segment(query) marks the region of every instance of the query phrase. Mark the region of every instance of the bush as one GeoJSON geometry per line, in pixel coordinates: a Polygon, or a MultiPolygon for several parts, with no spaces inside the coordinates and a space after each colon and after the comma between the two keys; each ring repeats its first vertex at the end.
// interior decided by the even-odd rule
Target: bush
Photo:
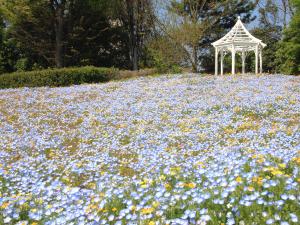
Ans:
{"type": "Polygon", "coordinates": [[[90,83],[105,82],[115,78],[118,73],[118,69],[104,68],[100,68],[90,66],[86,67],[74,68],[50,69],[37,71],[25,72],[18,72],[7,74],[0,75],[0,88],[6,88],[29,87],[37,87],[46,86],[55,87],[62,86],[77,85],[85,83],[90,83]]]}
{"type": "Polygon", "coordinates": [[[136,71],[125,70],[119,71],[118,75],[114,78],[119,79],[126,79],[135,77],[139,77],[152,75],[156,73],[158,71],[155,69],[144,69],[136,71]]]}
{"type": "Polygon", "coordinates": [[[29,63],[27,58],[22,58],[20,59],[16,62],[16,63],[15,67],[17,71],[17,72],[21,72],[28,71],[29,67],[29,63]]]}
{"type": "Polygon", "coordinates": [[[165,37],[161,37],[149,43],[148,46],[147,50],[150,58],[150,64],[151,66],[156,68],[158,73],[178,73],[182,72],[182,68],[178,65],[180,65],[188,60],[186,54],[181,47],[171,42],[170,41],[169,39],[165,37]]]}

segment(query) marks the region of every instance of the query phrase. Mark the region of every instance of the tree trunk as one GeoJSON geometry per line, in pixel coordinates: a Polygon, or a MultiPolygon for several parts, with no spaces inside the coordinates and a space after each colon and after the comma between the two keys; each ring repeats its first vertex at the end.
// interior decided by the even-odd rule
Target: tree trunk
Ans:
{"type": "Polygon", "coordinates": [[[64,66],[63,53],[63,40],[64,24],[63,11],[62,7],[58,7],[56,11],[55,31],[55,39],[56,37],[55,44],[55,61],[56,67],[60,68],[64,66]]]}
{"type": "Polygon", "coordinates": [[[285,29],[287,26],[287,4],[286,0],[282,0],[283,11],[283,15],[284,19],[283,17],[283,23],[285,29]]]}
{"type": "Polygon", "coordinates": [[[193,56],[194,60],[193,58],[192,68],[194,73],[197,73],[198,71],[198,54],[197,50],[198,50],[197,46],[193,46],[193,56]]]}
{"type": "Polygon", "coordinates": [[[137,29],[134,12],[135,6],[134,1],[132,0],[128,0],[126,1],[127,5],[127,9],[129,26],[129,37],[130,57],[132,66],[132,70],[138,70],[138,54],[137,35],[137,29]]]}

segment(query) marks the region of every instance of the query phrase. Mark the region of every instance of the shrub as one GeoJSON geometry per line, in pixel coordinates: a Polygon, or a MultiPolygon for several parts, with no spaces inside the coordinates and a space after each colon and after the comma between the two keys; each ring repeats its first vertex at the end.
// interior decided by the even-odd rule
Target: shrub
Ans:
{"type": "Polygon", "coordinates": [[[17,72],[21,72],[28,71],[29,67],[29,63],[27,58],[22,58],[20,59],[16,62],[16,63],[15,67],[17,71],[17,72]]]}
{"type": "Polygon", "coordinates": [[[148,52],[150,59],[150,64],[151,66],[156,68],[158,73],[178,73],[182,72],[182,68],[179,65],[183,64],[181,63],[187,61],[187,57],[186,54],[181,47],[171,42],[168,38],[164,37],[161,37],[149,43],[148,48],[148,52]]]}
{"type": "Polygon", "coordinates": [[[138,77],[146,76],[155,74],[158,71],[155,69],[141,69],[143,70],[135,71],[125,70],[119,71],[118,75],[114,78],[119,79],[125,79],[129,78],[138,77]]]}
{"type": "Polygon", "coordinates": [[[53,87],[73,85],[77,85],[85,83],[90,83],[105,82],[115,78],[118,73],[118,70],[113,68],[100,68],[89,66],[85,67],[73,68],[51,69],[35,71],[27,72],[18,72],[7,74],[0,75],[0,88],[6,88],[29,87],[35,87],[48,86],[53,87]]]}

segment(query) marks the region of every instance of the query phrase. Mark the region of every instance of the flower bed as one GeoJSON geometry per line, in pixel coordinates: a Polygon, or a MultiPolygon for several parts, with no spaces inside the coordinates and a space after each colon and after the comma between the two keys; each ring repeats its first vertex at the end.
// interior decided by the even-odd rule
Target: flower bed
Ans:
{"type": "Polygon", "coordinates": [[[167,76],[142,78],[119,82],[58,88],[30,88],[0,90],[0,224],[86,224],[273,224],[299,224],[300,216],[300,123],[300,78],[280,75],[239,77],[202,77],[194,75],[167,76]]]}

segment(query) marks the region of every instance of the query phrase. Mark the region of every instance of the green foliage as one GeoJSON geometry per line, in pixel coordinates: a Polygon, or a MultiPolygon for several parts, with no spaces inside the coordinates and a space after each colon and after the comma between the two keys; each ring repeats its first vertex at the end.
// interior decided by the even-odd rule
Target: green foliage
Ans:
{"type": "Polygon", "coordinates": [[[117,74],[118,70],[114,69],[106,68],[100,68],[88,66],[89,67],[73,68],[51,69],[37,71],[27,72],[19,72],[8,74],[0,75],[0,88],[8,88],[29,87],[33,87],[48,86],[55,87],[60,86],[77,85],[85,83],[90,83],[105,82],[110,80],[114,78],[117,74]]]}
{"type": "MultiPolygon", "coordinates": [[[[263,68],[264,72],[273,73],[277,73],[279,72],[280,62],[277,60],[276,53],[280,46],[279,43],[281,35],[281,30],[283,30],[279,27],[266,27],[262,26],[252,31],[252,34],[256,37],[262,40],[262,42],[268,45],[263,49],[263,68]]],[[[253,67],[253,71],[254,69],[254,57],[253,55],[253,62],[252,60],[253,67]]]]}
{"type": "Polygon", "coordinates": [[[291,74],[300,74],[300,0],[294,0],[293,2],[295,10],[296,10],[294,15],[290,23],[288,28],[284,31],[284,37],[277,52],[277,59],[280,64],[281,64],[280,69],[282,73],[291,74]]]}
{"type": "MultiPolygon", "coordinates": [[[[63,23],[63,29],[61,35],[63,65],[67,67],[92,65],[99,67],[112,67],[129,68],[129,49],[127,41],[128,37],[125,24],[121,23],[119,17],[121,16],[109,11],[117,11],[121,4],[112,4],[113,1],[109,0],[91,1],[95,4],[90,4],[86,1],[76,0],[60,1],[64,10],[63,23]]],[[[27,70],[31,70],[37,67],[47,68],[56,66],[57,41],[56,39],[57,31],[56,22],[57,16],[52,4],[55,1],[37,0],[30,1],[26,0],[0,0],[1,6],[5,19],[10,25],[5,34],[16,44],[19,55],[15,57],[14,64],[2,72],[10,72],[20,70],[20,62],[16,63],[19,59],[28,58],[27,70]]]]}
{"type": "Polygon", "coordinates": [[[166,37],[157,37],[157,38],[150,43],[149,42],[148,49],[148,54],[150,55],[151,59],[151,66],[155,67],[159,73],[179,73],[183,71],[179,65],[180,65],[182,61],[186,60],[186,55],[183,49],[179,46],[174,44],[171,40],[166,37]]]}
{"type": "Polygon", "coordinates": [[[29,69],[29,62],[28,58],[23,58],[19,59],[16,63],[16,67],[15,65],[17,72],[26,71],[29,69]]]}
{"type": "Polygon", "coordinates": [[[277,61],[281,64],[280,67],[280,71],[285,74],[299,74],[300,72],[300,43],[296,43],[292,41],[285,41],[287,40],[280,42],[279,48],[276,53],[277,57],[277,61]]]}

